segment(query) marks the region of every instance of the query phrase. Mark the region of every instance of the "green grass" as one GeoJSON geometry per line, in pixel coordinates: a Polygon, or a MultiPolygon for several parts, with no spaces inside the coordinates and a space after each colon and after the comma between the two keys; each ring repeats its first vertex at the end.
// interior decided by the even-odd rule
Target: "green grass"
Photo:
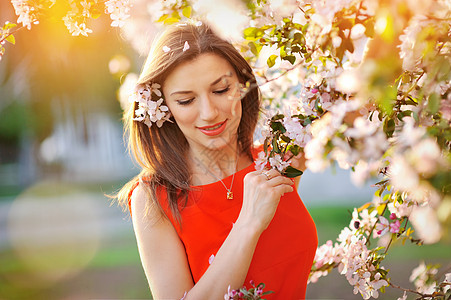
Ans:
{"type": "Polygon", "coordinates": [[[63,193],[67,194],[80,192],[81,191],[88,193],[101,193],[107,195],[113,195],[128,181],[126,180],[96,183],[97,182],[87,183],[74,183],[62,181],[50,180],[48,181],[42,181],[26,188],[16,185],[0,185],[0,201],[3,199],[7,200],[8,198],[13,197],[13,198],[25,193],[30,193],[36,196],[42,196],[53,195],[63,193]]]}

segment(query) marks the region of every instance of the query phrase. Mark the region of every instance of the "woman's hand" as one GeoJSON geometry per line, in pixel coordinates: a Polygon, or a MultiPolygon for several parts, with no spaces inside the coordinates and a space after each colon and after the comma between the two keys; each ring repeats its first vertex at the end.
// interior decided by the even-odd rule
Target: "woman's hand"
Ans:
{"type": "Polygon", "coordinates": [[[261,234],[268,226],[274,216],[276,210],[281,196],[285,193],[294,191],[292,180],[283,176],[275,169],[270,170],[249,172],[244,178],[244,186],[243,203],[240,214],[234,226],[244,226],[249,229],[253,229],[257,234],[261,234]]]}
{"type": "MultiPolygon", "coordinates": [[[[304,151],[302,151],[296,156],[295,156],[289,151],[284,155],[289,156],[285,159],[289,159],[290,165],[291,166],[303,172],[306,170],[305,159],[304,151]]],[[[295,186],[298,187],[299,185],[300,180],[300,176],[299,176],[294,179],[295,186]]]]}
{"type": "Polygon", "coordinates": [[[305,161],[304,151],[299,152],[299,154],[295,156],[294,155],[291,151],[287,151],[287,152],[285,155],[284,160],[288,160],[291,166],[303,172],[304,172],[306,168],[305,161]]]}

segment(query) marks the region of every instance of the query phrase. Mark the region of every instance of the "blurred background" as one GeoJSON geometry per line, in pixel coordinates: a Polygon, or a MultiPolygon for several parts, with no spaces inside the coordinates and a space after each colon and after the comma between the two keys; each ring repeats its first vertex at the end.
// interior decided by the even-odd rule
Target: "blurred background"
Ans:
{"type": "MultiPolygon", "coordinates": [[[[120,31],[109,26],[110,21],[104,15],[91,24],[93,32],[89,37],[73,37],[68,32],[56,10],[55,15],[33,26],[32,30],[23,29],[16,34],[16,45],[6,45],[6,53],[0,63],[0,299],[149,299],[150,295],[140,263],[130,218],[128,212],[124,212],[108,197],[139,172],[127,154],[122,135],[121,108],[117,94],[126,74],[130,72],[138,73],[145,56],[133,50],[120,31]]],[[[349,224],[352,208],[370,201],[373,193],[370,184],[358,189],[350,183],[349,172],[336,168],[320,174],[304,173],[298,191],[317,224],[320,244],[337,237],[343,227],[349,224]]],[[[427,257],[436,262],[450,261],[448,245],[436,244],[432,246],[393,248],[393,255],[386,261],[395,271],[391,276],[397,284],[412,287],[407,279],[420,258],[427,257]]],[[[355,296],[346,279],[335,272],[308,287],[308,299],[362,299],[359,295],[355,296]]],[[[17,19],[9,1],[0,1],[0,22],[17,19]]],[[[151,40],[156,31],[152,24],[138,34],[144,34],[151,40]]],[[[379,298],[390,299],[401,296],[399,291],[390,291],[379,298]]]]}

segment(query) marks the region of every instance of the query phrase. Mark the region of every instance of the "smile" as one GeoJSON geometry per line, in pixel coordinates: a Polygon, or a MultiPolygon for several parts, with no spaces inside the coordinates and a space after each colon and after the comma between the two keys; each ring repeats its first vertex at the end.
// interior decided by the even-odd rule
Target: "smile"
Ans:
{"type": "Polygon", "coordinates": [[[227,120],[226,120],[223,122],[219,123],[212,126],[198,127],[199,130],[203,133],[209,136],[213,136],[218,135],[223,132],[226,126],[227,120]]]}

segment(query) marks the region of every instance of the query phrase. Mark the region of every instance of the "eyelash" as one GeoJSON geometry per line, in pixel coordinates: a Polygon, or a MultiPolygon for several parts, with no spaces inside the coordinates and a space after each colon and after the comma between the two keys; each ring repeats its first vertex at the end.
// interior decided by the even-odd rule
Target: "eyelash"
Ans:
{"type": "MultiPolygon", "coordinates": [[[[177,101],[179,105],[187,105],[191,103],[194,99],[195,98],[190,98],[192,99],[185,100],[181,100],[177,101]]],[[[226,87],[227,88],[220,90],[212,92],[219,95],[226,93],[230,90],[230,86],[226,87]]]]}

